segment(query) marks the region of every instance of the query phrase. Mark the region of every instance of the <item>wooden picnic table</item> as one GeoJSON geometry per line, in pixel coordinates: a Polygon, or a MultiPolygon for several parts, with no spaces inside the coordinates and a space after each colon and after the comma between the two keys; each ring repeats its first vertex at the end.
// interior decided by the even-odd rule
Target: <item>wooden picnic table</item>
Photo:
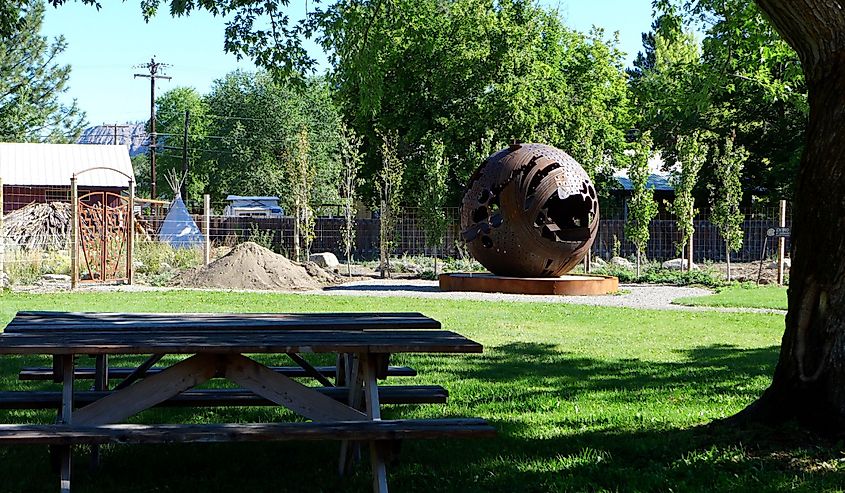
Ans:
{"type": "Polygon", "coordinates": [[[485,421],[477,419],[381,420],[382,396],[391,394],[396,402],[425,402],[414,388],[379,387],[378,380],[390,374],[389,358],[391,353],[480,353],[483,346],[454,332],[443,330],[437,321],[416,313],[244,314],[133,314],[105,313],[19,312],[0,336],[0,354],[36,354],[53,356],[52,379],[63,383],[61,395],[35,391],[0,392],[0,407],[57,406],[60,414],[55,425],[0,425],[0,443],[37,443],[57,445],[61,459],[61,492],[70,492],[71,447],[76,444],[336,439],[342,441],[340,471],[347,471],[353,442],[369,442],[374,491],[387,492],[385,456],[390,449],[385,442],[406,438],[433,438],[451,436],[492,436],[495,432],[485,421]],[[136,425],[121,424],[129,417],[157,405],[195,405],[205,400],[216,405],[280,405],[311,421],[307,422],[241,424],[237,423],[136,425]],[[130,371],[124,371],[125,379],[110,390],[108,355],[148,355],[147,361],[130,371]],[[75,392],[76,356],[95,355],[95,391],[75,392]],[[286,354],[300,367],[301,372],[263,365],[247,354],[286,354]],[[316,369],[302,357],[301,353],[335,353],[337,367],[316,369]],[[213,378],[226,378],[242,388],[225,390],[193,389],[213,378]],[[188,355],[166,368],[151,368],[166,355],[188,355]],[[322,386],[305,386],[291,375],[314,377],[322,386]],[[325,375],[334,375],[334,383],[325,375]]]}

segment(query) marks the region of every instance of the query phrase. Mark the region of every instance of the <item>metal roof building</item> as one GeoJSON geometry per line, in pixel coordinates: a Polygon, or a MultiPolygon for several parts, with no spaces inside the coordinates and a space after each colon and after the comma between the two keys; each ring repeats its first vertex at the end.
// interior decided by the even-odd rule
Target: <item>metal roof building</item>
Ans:
{"type": "Polygon", "coordinates": [[[117,169],[122,173],[106,169],[96,169],[79,175],[77,183],[81,194],[90,191],[109,191],[117,193],[128,188],[129,184],[128,178],[121,173],[135,178],[126,145],[45,144],[37,143],[0,143],[0,176],[3,186],[3,211],[9,212],[34,202],[43,203],[58,201],[65,202],[70,200],[70,180],[73,175],[90,168],[105,167],[117,169]]]}
{"type": "MultiPolygon", "coordinates": [[[[86,169],[101,166],[114,168],[134,178],[134,174],[126,146],[120,145],[45,144],[37,143],[0,143],[0,177],[5,186],[69,186],[72,175],[86,169]]],[[[81,174],[78,182],[78,186],[128,188],[127,177],[113,171],[101,169],[81,174]]]]}
{"type": "MultiPolygon", "coordinates": [[[[650,174],[647,179],[646,188],[657,191],[674,192],[674,188],[669,181],[668,175],[650,174]]],[[[622,189],[628,191],[634,190],[631,180],[626,176],[615,176],[614,178],[618,181],[622,189]]]]}

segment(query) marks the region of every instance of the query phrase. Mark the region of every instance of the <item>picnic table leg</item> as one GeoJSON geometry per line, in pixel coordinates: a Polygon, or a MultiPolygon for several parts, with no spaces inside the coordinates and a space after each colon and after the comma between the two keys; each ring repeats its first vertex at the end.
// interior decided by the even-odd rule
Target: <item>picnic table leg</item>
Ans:
{"type": "MultiPolygon", "coordinates": [[[[362,371],[360,358],[354,354],[348,353],[340,355],[339,359],[345,361],[344,366],[345,377],[344,378],[348,388],[347,402],[350,407],[360,410],[361,406],[362,386],[362,380],[361,375],[362,371]]],[[[353,442],[345,440],[341,442],[341,447],[338,470],[339,475],[343,476],[352,471],[351,467],[358,457],[360,453],[360,448],[357,442],[353,442]]]]}
{"type": "Polygon", "coordinates": [[[346,360],[346,355],[342,353],[337,354],[336,363],[335,386],[339,387],[345,385],[348,380],[346,373],[347,369],[346,360]]]}
{"type": "MultiPolygon", "coordinates": [[[[63,355],[61,364],[62,368],[63,383],[61,417],[62,424],[71,424],[73,411],[74,355],[63,355]]],[[[60,447],[60,489],[61,493],[70,493],[71,489],[71,475],[72,445],[65,445],[60,447]]]]}
{"type": "MultiPolygon", "coordinates": [[[[95,371],[94,390],[99,391],[108,390],[109,375],[108,374],[108,355],[106,354],[95,355],[95,371]]],[[[90,462],[89,466],[92,471],[100,467],[100,449],[99,445],[92,445],[91,448],[90,462]]]]}
{"type": "MultiPolygon", "coordinates": [[[[378,358],[371,355],[363,355],[365,394],[365,398],[367,406],[367,413],[369,418],[374,421],[381,421],[380,404],[378,394],[377,374],[378,372],[378,358]]],[[[386,467],[383,448],[379,442],[374,440],[369,442],[370,448],[370,456],[373,479],[373,489],[375,493],[387,493],[388,489],[387,482],[386,467]]]]}

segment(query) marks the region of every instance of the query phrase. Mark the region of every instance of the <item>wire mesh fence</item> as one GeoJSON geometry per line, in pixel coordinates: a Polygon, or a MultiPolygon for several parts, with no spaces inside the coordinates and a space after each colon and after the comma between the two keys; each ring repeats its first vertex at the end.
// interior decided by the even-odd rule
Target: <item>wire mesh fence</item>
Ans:
{"type": "MultiPolygon", "coordinates": [[[[70,192],[60,187],[5,187],[2,194],[3,225],[0,237],[0,272],[19,279],[33,280],[45,273],[68,274],[70,270],[69,244],[71,224],[70,192]]],[[[290,257],[294,250],[294,218],[289,216],[273,217],[234,217],[223,214],[225,204],[213,204],[208,231],[211,244],[217,247],[230,247],[246,241],[253,241],[290,257]]],[[[393,254],[460,257],[462,245],[459,208],[448,208],[444,210],[448,225],[443,241],[434,247],[427,242],[419,208],[404,208],[397,223],[393,254]]],[[[776,240],[765,235],[768,229],[779,226],[779,210],[775,207],[759,207],[745,212],[743,247],[730,255],[733,262],[749,262],[772,256],[776,251],[776,240]]],[[[318,215],[314,220],[313,238],[310,252],[333,252],[342,261],[345,256],[343,233],[345,223],[342,206],[329,205],[314,208],[318,215]]],[[[616,255],[631,257],[635,252],[633,244],[626,238],[624,229],[625,219],[624,211],[610,211],[602,216],[592,254],[606,259],[616,255]]],[[[650,224],[650,237],[645,255],[654,261],[678,257],[680,236],[674,216],[662,211],[650,224]]],[[[702,209],[695,218],[694,261],[723,262],[726,258],[725,244],[708,211],[702,209]]],[[[358,261],[378,258],[380,227],[378,213],[354,219],[355,242],[352,251],[353,258],[358,261]]],[[[135,211],[137,244],[161,243],[160,232],[168,211],[165,205],[140,205],[135,211]]],[[[189,202],[191,217],[204,236],[206,232],[202,207],[189,202]]],[[[786,226],[791,226],[791,211],[787,209],[786,226]]],[[[786,237],[787,252],[790,243],[786,237]]]]}
{"type": "MultiPolygon", "coordinates": [[[[738,252],[731,252],[731,261],[748,262],[758,260],[765,256],[770,256],[776,249],[777,241],[767,236],[768,230],[779,226],[779,209],[775,207],[757,207],[746,211],[742,227],[744,233],[742,245],[738,252]]],[[[650,224],[650,234],[645,255],[652,260],[664,260],[679,257],[681,236],[675,217],[669,213],[661,211],[650,224]]],[[[717,227],[711,220],[710,210],[700,210],[694,220],[693,249],[693,261],[706,261],[721,262],[726,261],[727,253],[725,242],[717,227]]],[[[626,237],[624,230],[625,221],[624,213],[619,212],[608,218],[602,218],[592,250],[593,254],[605,258],[616,256],[630,257],[636,254],[635,246],[626,237]]],[[[787,206],[786,219],[786,227],[791,227],[791,210],[787,206]]],[[[786,242],[786,252],[791,247],[788,236],[786,242]]]]}

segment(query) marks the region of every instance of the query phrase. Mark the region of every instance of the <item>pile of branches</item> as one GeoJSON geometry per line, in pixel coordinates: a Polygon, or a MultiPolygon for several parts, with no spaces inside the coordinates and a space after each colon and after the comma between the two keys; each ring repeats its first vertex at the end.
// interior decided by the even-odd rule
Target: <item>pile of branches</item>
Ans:
{"type": "Polygon", "coordinates": [[[69,203],[54,202],[46,204],[36,203],[30,204],[5,216],[1,233],[5,240],[6,246],[15,246],[28,249],[53,250],[60,250],[67,249],[70,242],[71,224],[71,207],[69,203]]]}

